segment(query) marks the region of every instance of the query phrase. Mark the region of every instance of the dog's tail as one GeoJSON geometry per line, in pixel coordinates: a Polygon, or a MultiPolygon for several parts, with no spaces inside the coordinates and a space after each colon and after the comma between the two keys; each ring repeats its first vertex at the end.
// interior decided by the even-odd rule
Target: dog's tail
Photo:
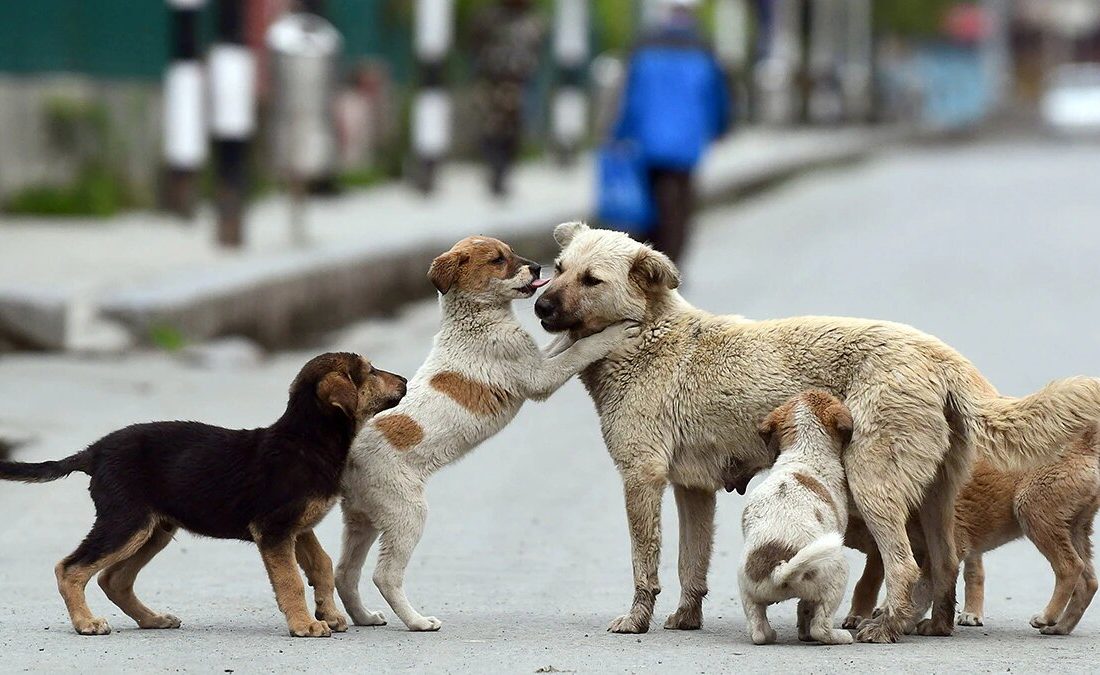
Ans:
{"type": "Polygon", "coordinates": [[[0,461],[0,479],[18,481],[29,483],[49,482],[63,478],[76,471],[90,474],[91,466],[91,448],[60,460],[34,463],[29,463],[9,461],[0,461]]]}
{"type": "Polygon", "coordinates": [[[1087,428],[1091,428],[1100,418],[1100,378],[1074,377],[1052,382],[1036,392],[1022,398],[1002,397],[990,397],[977,400],[973,406],[974,432],[977,448],[994,464],[1004,469],[1020,469],[1054,460],[1087,428]]]}
{"type": "Polygon", "coordinates": [[[843,536],[833,531],[816,539],[800,550],[789,560],[781,563],[775,567],[771,574],[771,582],[777,586],[783,585],[791,578],[841,554],[843,545],[843,536]]]}

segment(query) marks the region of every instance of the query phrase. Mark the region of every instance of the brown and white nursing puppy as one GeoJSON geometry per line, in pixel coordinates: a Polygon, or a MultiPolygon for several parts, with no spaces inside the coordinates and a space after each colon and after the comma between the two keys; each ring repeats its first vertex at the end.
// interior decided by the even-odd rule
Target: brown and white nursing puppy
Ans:
{"type": "Polygon", "coordinates": [[[833,617],[842,600],[848,579],[848,565],[843,555],[843,536],[847,523],[847,492],[842,455],[852,436],[852,418],[846,407],[832,395],[819,390],[810,390],[794,397],[768,415],[758,428],[763,441],[778,456],[768,477],[747,497],[742,516],[744,555],[739,574],[739,585],[749,636],[756,645],[773,643],[777,637],[766,616],[767,605],[798,597],[798,630],[799,640],[848,645],[854,641],[850,633],[833,628],[833,617]]]}
{"type": "Polygon", "coordinates": [[[342,507],[345,521],[344,548],[336,573],[337,590],[355,625],[384,625],[384,615],[364,608],[357,588],[368,549],[379,535],[383,539],[373,580],[387,602],[411,631],[435,631],[442,625],[438,618],[422,616],[407,600],[403,586],[405,570],[422,533],[427,511],[424,494],[425,482],[434,472],[457,460],[509,424],[527,399],[544,400],[582,369],[606,355],[610,349],[636,330],[619,323],[583,340],[560,337],[543,351],[520,325],[511,307],[513,300],[530,297],[542,283],[539,266],[516,255],[506,243],[486,237],[473,237],[462,240],[432,263],[428,276],[441,294],[442,322],[431,352],[410,383],[403,403],[365,425],[352,446],[344,478],[342,507]]]}

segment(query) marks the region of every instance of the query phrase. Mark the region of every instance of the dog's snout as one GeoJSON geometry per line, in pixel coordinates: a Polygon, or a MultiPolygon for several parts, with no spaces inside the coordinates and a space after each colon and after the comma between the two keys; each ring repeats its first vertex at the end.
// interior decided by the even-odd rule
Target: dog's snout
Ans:
{"type": "Polygon", "coordinates": [[[541,319],[546,319],[554,315],[557,309],[557,304],[552,296],[543,294],[535,303],[535,312],[537,317],[541,319]]]}
{"type": "Polygon", "coordinates": [[[541,265],[534,263],[529,263],[528,267],[534,279],[540,278],[541,272],[541,265]]]}

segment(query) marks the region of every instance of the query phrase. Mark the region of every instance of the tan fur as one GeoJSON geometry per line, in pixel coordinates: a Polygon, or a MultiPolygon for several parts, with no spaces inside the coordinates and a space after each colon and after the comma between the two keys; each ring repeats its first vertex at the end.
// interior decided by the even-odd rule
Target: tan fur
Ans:
{"type": "Polygon", "coordinates": [[[792,475],[799,483],[808,489],[824,502],[833,511],[834,515],[838,513],[838,509],[827,489],[816,478],[800,472],[797,472],[792,475]]]}
{"type": "MultiPolygon", "coordinates": [[[[843,399],[852,414],[852,442],[844,457],[853,503],[870,527],[884,561],[888,594],[885,612],[860,630],[860,640],[881,642],[896,640],[910,614],[911,590],[920,573],[906,534],[906,520],[914,508],[924,528],[936,601],[933,620],[919,629],[924,634],[948,634],[953,624],[953,592],[958,566],[953,533],[954,498],[966,479],[976,448],[998,465],[1033,464],[1051,459],[1085,423],[1100,418],[1100,380],[1089,378],[1064,379],[1022,399],[1002,397],[969,361],[938,339],[903,324],[839,317],[802,317],[754,322],[738,316],[717,316],[691,306],[673,289],[679,274],[666,257],[620,233],[590,229],[581,223],[566,223],[554,230],[563,250],[557,262],[559,273],[544,291],[544,328],[581,337],[624,319],[642,323],[642,336],[581,373],[582,379],[596,405],[609,452],[623,476],[633,557],[635,600],[629,613],[613,622],[612,631],[647,631],[659,585],[656,569],[660,550],[659,506],[666,483],[710,491],[739,482],[771,464],[775,456],[756,434],[756,421],[797,392],[817,387],[843,399]],[[584,283],[588,275],[600,280],[598,284],[584,283]]],[[[694,562],[681,568],[698,569],[705,564],[694,562]]]]}
{"type": "Polygon", "coordinates": [[[261,539],[256,542],[273,588],[279,608],[285,614],[291,634],[296,637],[319,637],[331,635],[332,629],[325,621],[314,619],[308,612],[305,602],[304,586],[298,568],[295,550],[297,545],[297,539],[292,537],[274,542],[266,542],[261,539]]]}
{"type": "Polygon", "coordinates": [[[306,576],[309,585],[314,588],[315,603],[316,607],[314,615],[317,619],[323,621],[333,630],[339,632],[347,631],[348,626],[347,621],[336,605],[334,596],[335,584],[332,560],[322,548],[313,530],[308,530],[297,536],[295,552],[297,560],[306,576]]]}
{"type": "Polygon", "coordinates": [[[487,416],[496,415],[506,406],[513,403],[513,397],[505,391],[469,378],[457,372],[446,371],[435,374],[429,382],[433,388],[449,397],[464,408],[476,415],[487,416]]]}
{"type": "Polygon", "coordinates": [[[429,278],[440,292],[446,294],[453,288],[459,288],[466,291],[475,292],[484,290],[492,279],[506,279],[514,276],[521,264],[509,245],[494,238],[474,236],[459,241],[450,250],[436,258],[430,266],[428,274],[429,278]]]}
{"type": "MultiPolygon", "coordinates": [[[[1058,461],[1027,471],[1003,471],[982,458],[975,463],[971,479],[960,492],[955,511],[955,544],[961,558],[965,560],[965,606],[958,618],[959,625],[983,625],[984,581],[983,554],[1022,536],[1027,536],[1047,559],[1055,573],[1055,587],[1049,604],[1030,620],[1033,626],[1048,634],[1068,634],[1076,626],[1098,588],[1092,560],[1091,539],[1093,520],[1100,504],[1100,465],[1097,430],[1091,427],[1073,441],[1058,461]]],[[[854,627],[873,610],[882,577],[881,561],[863,523],[855,520],[849,527],[845,544],[869,554],[863,575],[856,589],[845,626],[854,627]]],[[[909,525],[911,537],[919,545],[923,537],[919,520],[909,525]]],[[[918,603],[917,619],[927,607],[918,603]]]]}
{"type": "Polygon", "coordinates": [[[154,529],[148,540],[131,556],[105,569],[98,578],[99,585],[111,601],[122,610],[142,628],[178,628],[181,624],[179,619],[169,614],[159,614],[148,608],[136,597],[133,588],[137,574],[170,542],[177,528],[171,525],[163,523],[154,529]]]}
{"type": "Polygon", "coordinates": [[[72,624],[77,633],[84,635],[102,635],[111,633],[109,625],[104,619],[95,617],[86,603],[85,590],[88,581],[100,571],[129,558],[139,551],[152,535],[155,524],[151,519],[147,526],[136,532],[126,544],[105,557],[90,565],[66,565],[63,561],[54,568],[59,591],[67,607],[72,624]]]}
{"type": "Polygon", "coordinates": [[[376,417],[372,423],[382,434],[388,442],[398,450],[406,450],[419,444],[423,439],[424,434],[422,428],[416,421],[406,414],[395,413],[376,417]]]}

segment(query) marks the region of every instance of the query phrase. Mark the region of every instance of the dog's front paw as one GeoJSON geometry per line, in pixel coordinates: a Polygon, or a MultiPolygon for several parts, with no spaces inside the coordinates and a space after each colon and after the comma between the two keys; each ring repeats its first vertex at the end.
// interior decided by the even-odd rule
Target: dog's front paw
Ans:
{"type": "Polygon", "coordinates": [[[607,630],[614,633],[632,634],[647,633],[649,628],[649,620],[632,613],[621,616],[612,621],[607,630]]]}
{"type": "Polygon", "coordinates": [[[412,621],[408,626],[409,631],[423,632],[432,632],[437,631],[442,627],[442,622],[435,617],[420,617],[419,619],[412,621]]]}
{"type": "Polygon", "coordinates": [[[173,615],[167,614],[156,615],[145,620],[139,622],[139,627],[143,629],[178,629],[181,625],[181,620],[173,615]]]}
{"type": "Polygon", "coordinates": [[[702,624],[702,615],[701,608],[690,608],[680,607],[675,612],[668,616],[664,625],[664,629],[677,630],[697,630],[701,628],[702,624]]]}
{"type": "Polygon", "coordinates": [[[958,615],[957,624],[961,626],[983,626],[983,619],[981,615],[969,612],[962,612],[958,615]]]}
{"type": "Polygon", "coordinates": [[[850,633],[844,630],[832,629],[825,634],[820,636],[819,642],[823,644],[832,645],[845,645],[854,643],[854,639],[850,633]]]}
{"type": "Polygon", "coordinates": [[[305,620],[298,622],[294,622],[289,625],[290,633],[293,637],[331,637],[332,631],[327,622],[316,620],[305,620]]]}
{"type": "Polygon", "coordinates": [[[1029,623],[1033,627],[1039,629],[1054,625],[1055,621],[1049,618],[1043,613],[1038,613],[1031,618],[1029,623]]]}
{"type": "Polygon", "coordinates": [[[844,618],[842,624],[842,628],[851,630],[858,629],[863,621],[863,617],[859,615],[851,614],[844,618]]]}
{"type": "Polygon", "coordinates": [[[1055,625],[1045,626],[1040,629],[1040,633],[1044,635],[1069,635],[1070,631],[1056,624],[1055,625]]]}
{"type": "Polygon", "coordinates": [[[77,633],[83,635],[107,635],[111,633],[111,629],[107,621],[102,618],[95,617],[89,619],[74,621],[74,627],[77,633]]]}
{"type": "Polygon", "coordinates": [[[361,626],[382,626],[388,624],[385,615],[380,611],[365,611],[361,613],[352,612],[352,618],[354,625],[361,626]]]}

